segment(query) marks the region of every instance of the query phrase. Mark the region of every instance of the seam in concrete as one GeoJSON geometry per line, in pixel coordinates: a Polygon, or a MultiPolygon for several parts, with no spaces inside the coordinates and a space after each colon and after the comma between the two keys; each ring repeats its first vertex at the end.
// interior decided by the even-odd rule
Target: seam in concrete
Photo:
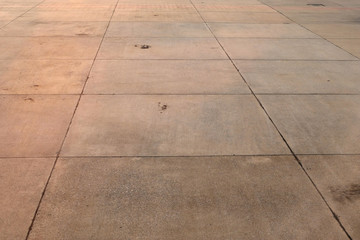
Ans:
{"type": "MultiPolygon", "coordinates": [[[[205,20],[192,2],[191,0],[190,1],[194,6],[200,16],[203,20],[204,22],[207,26],[209,30],[213,35],[216,40],[223,50],[224,52],[228,57],[231,62],[242,78],[243,80],[247,85],[252,94],[255,98],[259,104],[278,133],[295,159],[303,171],[314,187],[326,205],[341,228],[349,239],[352,240],[351,236],[349,234],[346,230],[345,228],[340,221],[338,216],[332,209],[318,188],[307,172],[303,166],[301,162],[295,153],[292,149],[287,141],[265,108],[248,83],[234,62],[224,48],[205,20]]],[[[296,22],[286,16],[282,14],[282,15],[286,17],[293,22],[297,24],[296,22]]],[[[277,10],[265,4],[266,6],[270,7],[276,11],[277,13],[278,11],[277,10]]],[[[298,24],[301,26],[303,25],[298,24]]]]}
{"type": "Polygon", "coordinates": [[[37,214],[39,210],[46,191],[52,175],[56,166],[56,164],[60,156],[60,153],[63,147],[65,140],[67,136],[72,123],[76,112],[80,102],[82,96],[84,92],[85,87],[92,69],[101,47],[105,37],[107,31],[111,22],[111,20],[115,12],[117,6],[119,2],[119,0],[117,0],[116,6],[115,4],[111,17],[109,19],[107,26],[105,30],[98,48],[96,53],[93,59],[93,61],[88,73],[80,95],[74,110],[67,129],[64,137],[60,146],[60,148],[58,152],[57,153],[56,158],[53,165],[48,178],[46,182],[42,193],[38,204],[33,217],[26,236],[25,240],[28,240],[35,221],[36,219],[37,214]]]}

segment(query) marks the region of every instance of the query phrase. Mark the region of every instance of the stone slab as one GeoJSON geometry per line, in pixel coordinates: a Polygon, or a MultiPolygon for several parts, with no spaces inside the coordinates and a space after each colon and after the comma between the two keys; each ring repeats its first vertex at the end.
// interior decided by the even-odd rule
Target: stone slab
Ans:
{"type": "Polygon", "coordinates": [[[97,59],[109,60],[124,59],[139,59],[137,60],[146,59],[228,59],[228,58],[218,43],[214,38],[105,38],[100,49],[97,59]],[[149,47],[144,49],[141,47],[144,45],[148,45],[149,47]]]}
{"type": "Polygon", "coordinates": [[[348,22],[355,23],[355,24],[360,22],[359,11],[346,11],[338,10],[340,11],[332,12],[319,13],[307,12],[291,12],[285,13],[285,15],[294,21],[298,23],[337,23],[348,22]]]}
{"type": "Polygon", "coordinates": [[[296,24],[250,24],[228,23],[210,23],[209,25],[213,33],[218,37],[241,38],[320,38],[311,32],[300,26],[296,24]]]}
{"type": "Polygon", "coordinates": [[[101,42],[101,38],[94,37],[90,38],[82,37],[0,37],[0,52],[2,53],[0,56],[0,60],[18,59],[39,60],[69,59],[78,60],[93,60],[101,42]]]}
{"type": "Polygon", "coordinates": [[[35,36],[36,37],[49,37],[78,36],[83,37],[87,36],[94,37],[102,37],[105,33],[108,22],[71,22],[67,21],[63,22],[54,22],[32,21],[17,21],[17,20],[4,27],[0,32],[0,36],[23,37],[35,36]]]}
{"type": "Polygon", "coordinates": [[[65,240],[76,239],[173,239],[205,240],[214,239],[243,239],[250,240],[267,239],[271,240],[288,239],[319,239],[346,240],[346,236],[310,182],[292,157],[214,157],[208,158],[92,158],[60,159],[55,169],[29,238],[30,240],[61,239],[65,240]]]}
{"type": "Polygon", "coordinates": [[[141,22],[203,22],[203,21],[197,12],[172,12],[160,11],[140,12],[136,12],[132,11],[128,12],[122,11],[115,11],[113,18],[112,17],[112,22],[118,21],[141,22]]]}
{"type": "Polygon", "coordinates": [[[234,12],[211,12],[203,11],[202,13],[201,11],[201,15],[205,20],[207,22],[234,22],[248,24],[261,24],[259,23],[268,24],[275,24],[290,23],[293,22],[282,15],[278,13],[268,12],[263,13],[253,12],[240,12],[242,13],[234,12]]]}
{"type": "Polygon", "coordinates": [[[159,38],[164,37],[205,37],[210,38],[214,36],[212,34],[204,23],[168,23],[160,22],[162,23],[154,22],[112,22],[110,24],[105,37],[135,37],[140,38],[155,37],[159,38]]]}
{"type": "Polygon", "coordinates": [[[227,60],[97,60],[92,69],[91,74],[86,86],[85,94],[233,94],[250,93],[249,89],[231,62],[227,60]]]}
{"type": "Polygon", "coordinates": [[[222,3],[218,4],[195,4],[196,9],[200,12],[207,11],[216,12],[220,11],[221,12],[240,12],[238,13],[245,12],[276,12],[275,10],[268,6],[263,4],[256,5],[236,4],[225,4],[222,3]]]}
{"type": "Polygon", "coordinates": [[[30,95],[0,95],[0,147],[0,157],[50,157],[55,156],[59,150],[67,129],[76,104],[79,96],[52,96],[30,95]]]}
{"type": "Polygon", "coordinates": [[[297,94],[360,94],[360,61],[290,61],[236,60],[235,63],[242,75],[250,85],[254,92],[259,94],[263,93],[288,94],[292,93],[297,94]]]}
{"type": "Polygon", "coordinates": [[[278,60],[358,60],[355,57],[323,39],[253,39],[231,38],[219,38],[220,43],[224,46],[225,49],[232,59],[255,59],[278,60]]]}
{"type": "Polygon", "coordinates": [[[87,77],[90,71],[92,60],[11,60],[0,60],[0,94],[80,94],[87,77]]]}
{"type": "Polygon", "coordinates": [[[324,38],[360,38],[360,24],[343,24],[338,23],[336,24],[304,24],[304,26],[313,32],[323,37],[324,38]]]}
{"type": "Polygon", "coordinates": [[[175,95],[162,95],[102,96],[87,95],[82,98],[62,151],[61,156],[181,156],[214,155],[230,155],[281,154],[288,153],[288,150],[277,132],[252,95],[227,96],[175,95]]]}
{"type": "Polygon", "coordinates": [[[300,156],[301,161],[305,167],[308,173],[331,207],[338,216],[341,222],[352,238],[353,239],[360,239],[360,221],[359,217],[360,211],[360,155],[348,156],[316,156],[300,156]]]}
{"type": "Polygon", "coordinates": [[[360,141],[360,96],[356,95],[289,95],[277,96],[263,95],[259,96],[260,100],[272,119],[295,153],[300,154],[360,154],[360,149],[359,143],[360,141]]]}
{"type": "Polygon", "coordinates": [[[72,11],[60,10],[56,11],[34,10],[28,12],[16,20],[19,21],[24,21],[45,22],[49,22],[53,21],[66,22],[68,21],[73,22],[78,22],[82,21],[87,22],[103,21],[107,22],[111,19],[112,11],[104,10],[93,10],[83,11],[85,10],[72,11]]]}
{"type": "Polygon", "coordinates": [[[348,52],[360,59],[360,38],[356,39],[327,39],[331,42],[348,52]]]}
{"type": "Polygon", "coordinates": [[[23,158],[0,158],[0,190],[1,194],[0,199],[0,224],[1,240],[21,240],[25,239],[34,215],[53,164],[55,159],[37,158],[39,159],[23,158]]]}

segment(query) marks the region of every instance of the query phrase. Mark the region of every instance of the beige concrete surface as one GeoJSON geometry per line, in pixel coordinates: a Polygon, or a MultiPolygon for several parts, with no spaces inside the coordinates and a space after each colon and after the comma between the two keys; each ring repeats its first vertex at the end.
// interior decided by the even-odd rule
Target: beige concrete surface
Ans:
{"type": "Polygon", "coordinates": [[[212,239],[329,239],[338,240],[347,239],[322,200],[296,162],[292,157],[212,157],[206,158],[80,158],[60,159],[56,167],[48,188],[35,225],[29,239],[33,240],[58,239],[183,239],[205,240],[212,239]]]}
{"type": "Polygon", "coordinates": [[[300,159],[317,186],[324,195],[325,199],[336,212],[346,228],[354,239],[360,239],[360,221],[359,217],[360,211],[360,155],[346,156],[300,156],[300,159]]]}
{"type": "Polygon", "coordinates": [[[158,156],[221,155],[284,154],[289,152],[279,135],[257,103],[254,97],[249,95],[240,96],[195,96],[165,95],[143,96],[88,96],[83,97],[62,151],[62,156],[158,156]],[[116,111],[111,110],[116,106],[116,111]]]}
{"type": "Polygon", "coordinates": [[[21,240],[25,239],[35,211],[37,207],[55,159],[53,158],[0,158],[0,189],[1,193],[0,202],[0,227],[1,239],[21,240]]]}
{"type": "Polygon", "coordinates": [[[97,60],[93,68],[89,79],[91,79],[86,86],[85,90],[85,94],[250,94],[250,90],[229,60],[213,60],[209,61],[203,60],[97,60]]]}
{"type": "Polygon", "coordinates": [[[259,97],[265,108],[294,151],[298,154],[360,154],[360,120],[360,108],[358,107],[360,102],[360,96],[356,95],[264,95],[259,97]]]}
{"type": "Polygon", "coordinates": [[[335,239],[360,240],[359,232],[358,163],[360,135],[360,34],[360,4],[357,0],[48,0],[0,0],[0,191],[0,240],[76,239],[111,240],[144,239],[148,240],[189,239],[223,240],[228,239],[335,239]]]}

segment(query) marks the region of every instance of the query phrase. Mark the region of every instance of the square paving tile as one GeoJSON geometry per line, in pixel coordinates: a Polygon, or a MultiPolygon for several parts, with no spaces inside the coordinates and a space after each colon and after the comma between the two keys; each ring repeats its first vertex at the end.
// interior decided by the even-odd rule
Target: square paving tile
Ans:
{"type": "Polygon", "coordinates": [[[1,193],[0,200],[0,224],[1,240],[21,240],[25,239],[39,202],[44,188],[55,159],[48,159],[44,158],[36,159],[25,158],[27,159],[13,158],[0,158],[0,189],[1,193]]]}
{"type": "Polygon", "coordinates": [[[311,156],[299,156],[308,173],[331,207],[338,216],[340,220],[353,239],[360,239],[360,221],[359,217],[360,211],[360,155],[350,156],[341,156],[337,155],[327,156],[311,156]]]}
{"type": "Polygon", "coordinates": [[[219,38],[220,43],[224,46],[225,49],[232,59],[267,59],[280,60],[284,59],[291,60],[358,60],[355,57],[323,39],[253,39],[231,38],[219,38]]]}
{"type": "Polygon", "coordinates": [[[173,239],[205,240],[212,239],[275,239],[329,239],[338,240],[347,238],[310,182],[292,157],[215,157],[211,158],[152,158],[60,159],[53,174],[30,236],[29,240],[58,239],[173,239]]]}
{"type": "Polygon", "coordinates": [[[123,3],[119,2],[117,6],[116,11],[122,11],[129,12],[127,11],[147,12],[145,11],[152,12],[156,12],[160,11],[169,12],[191,12],[196,13],[196,9],[194,7],[190,2],[180,3],[179,4],[175,3],[155,3],[153,4],[148,2],[143,4],[139,3],[140,4],[132,3],[123,3]]]}
{"type": "Polygon", "coordinates": [[[249,95],[229,96],[180,96],[176,95],[128,96],[94,96],[88,95],[83,97],[76,114],[63,148],[62,156],[178,156],[209,155],[231,155],[278,154],[289,153],[284,143],[269,120],[253,97],[249,95]]]}
{"type": "Polygon", "coordinates": [[[94,59],[96,53],[99,47],[102,38],[68,37],[0,37],[0,53],[1,51],[0,60],[13,59],[23,59],[40,60],[61,59],[90,60],[94,59]]]}
{"type": "Polygon", "coordinates": [[[30,95],[0,95],[0,147],[0,157],[43,157],[56,156],[57,151],[59,151],[62,142],[79,96],[52,96],[30,95]]]}
{"type": "Polygon", "coordinates": [[[201,12],[206,11],[210,11],[214,12],[219,11],[224,12],[222,11],[229,12],[277,12],[270,7],[262,4],[258,5],[254,5],[236,4],[226,4],[219,3],[221,4],[195,4],[196,9],[201,12]]]}
{"type": "Polygon", "coordinates": [[[302,27],[296,24],[250,24],[228,23],[210,23],[209,25],[216,37],[253,38],[320,38],[314,34],[302,27]]]}
{"type": "Polygon", "coordinates": [[[0,11],[0,21],[9,21],[13,20],[17,17],[24,13],[26,11],[2,11],[4,10],[0,11]]]}
{"type": "Polygon", "coordinates": [[[0,36],[38,36],[42,37],[53,36],[59,37],[60,36],[82,36],[101,37],[104,35],[108,22],[54,22],[32,21],[28,22],[24,21],[14,21],[3,28],[0,32],[0,36]]]}
{"type": "Polygon", "coordinates": [[[99,21],[109,21],[112,15],[112,11],[105,10],[101,10],[95,11],[97,10],[83,11],[82,10],[76,11],[67,11],[65,10],[53,11],[35,10],[35,9],[28,12],[16,20],[21,21],[30,21],[41,22],[58,21],[60,22],[73,21],[77,22],[82,21],[90,22],[99,21]]]}
{"type": "Polygon", "coordinates": [[[80,94],[91,67],[92,60],[10,60],[0,60],[0,94],[80,94]]]}
{"type": "Polygon", "coordinates": [[[202,18],[201,18],[197,12],[166,12],[162,11],[142,12],[135,12],[133,11],[129,12],[119,11],[115,11],[115,12],[112,18],[112,21],[116,21],[143,22],[203,22],[202,18]]]}
{"type": "Polygon", "coordinates": [[[118,59],[190,59],[228,59],[226,55],[218,43],[214,38],[105,38],[103,42],[97,59],[115,60],[118,59]]]}
{"type": "Polygon", "coordinates": [[[282,15],[278,13],[268,13],[246,12],[240,12],[242,13],[234,12],[208,12],[204,11],[206,12],[201,12],[201,16],[204,18],[206,22],[230,22],[249,23],[253,24],[260,23],[275,24],[288,23],[293,22],[282,15]]]}
{"type": "Polygon", "coordinates": [[[360,61],[280,61],[248,60],[237,60],[235,62],[242,75],[250,85],[255,93],[340,93],[344,94],[351,93],[360,93],[360,61]]]}
{"type": "Polygon", "coordinates": [[[328,40],[346,51],[347,51],[355,56],[359,59],[360,57],[360,38],[358,39],[328,39],[328,40]]]}
{"type": "Polygon", "coordinates": [[[230,61],[226,60],[97,60],[95,63],[85,89],[85,94],[231,94],[250,93],[249,89],[239,74],[230,61]]]}
{"type": "Polygon", "coordinates": [[[185,37],[213,37],[212,34],[204,23],[168,23],[160,22],[162,23],[154,22],[112,22],[107,30],[106,37],[146,37],[185,37]]]}
{"type": "Polygon", "coordinates": [[[324,95],[320,96],[298,95],[292,95],[276,96],[264,95],[259,97],[266,110],[274,121],[276,125],[294,151],[299,154],[356,154],[360,153],[360,118],[360,96],[350,95],[324,95]]]}
{"type": "Polygon", "coordinates": [[[309,29],[313,32],[325,38],[360,38],[360,24],[349,24],[341,23],[343,24],[336,23],[338,24],[305,24],[304,26],[309,29]]]}
{"type": "Polygon", "coordinates": [[[294,21],[298,23],[328,23],[347,22],[351,22],[355,23],[359,21],[359,11],[344,11],[340,9],[336,12],[315,13],[311,12],[289,12],[285,13],[285,15],[294,21]]]}

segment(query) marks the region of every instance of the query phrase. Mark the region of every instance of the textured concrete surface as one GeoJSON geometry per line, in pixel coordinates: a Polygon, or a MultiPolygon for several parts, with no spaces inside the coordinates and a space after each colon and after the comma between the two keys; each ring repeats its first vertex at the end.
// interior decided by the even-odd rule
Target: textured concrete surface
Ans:
{"type": "Polygon", "coordinates": [[[115,240],[142,239],[146,240],[191,239],[197,240],[250,239],[347,239],[360,240],[359,144],[360,140],[360,2],[355,0],[61,0],[0,0],[0,240],[78,239],[115,240]]]}

